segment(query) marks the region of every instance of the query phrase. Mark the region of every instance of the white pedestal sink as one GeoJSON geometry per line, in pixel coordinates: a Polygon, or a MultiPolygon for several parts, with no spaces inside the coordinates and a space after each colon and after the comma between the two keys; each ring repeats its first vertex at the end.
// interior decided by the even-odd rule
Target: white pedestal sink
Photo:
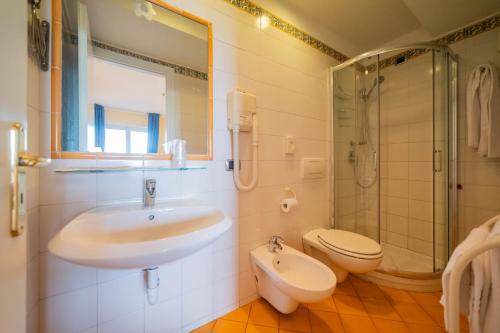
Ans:
{"type": "Polygon", "coordinates": [[[230,228],[232,221],[216,208],[198,201],[187,199],[175,199],[157,203],[154,208],[143,208],[142,204],[128,204],[99,207],[86,212],[78,216],[62,229],[49,243],[49,251],[58,257],[77,264],[96,267],[115,269],[145,268],[157,266],[183,257],[193,253],[212,242],[230,228]]]}

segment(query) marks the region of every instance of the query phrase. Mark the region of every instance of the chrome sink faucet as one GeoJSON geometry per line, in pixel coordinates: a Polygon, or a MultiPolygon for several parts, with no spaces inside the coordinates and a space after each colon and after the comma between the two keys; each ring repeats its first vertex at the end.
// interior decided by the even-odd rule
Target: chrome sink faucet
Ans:
{"type": "Polygon", "coordinates": [[[278,250],[283,250],[282,244],[284,244],[284,239],[281,237],[277,235],[275,235],[271,237],[269,241],[269,251],[271,252],[275,252],[278,250]]]}
{"type": "Polygon", "coordinates": [[[143,200],[143,204],[145,208],[150,208],[154,207],[155,203],[156,191],[156,180],[154,179],[145,179],[144,183],[143,200]]]}

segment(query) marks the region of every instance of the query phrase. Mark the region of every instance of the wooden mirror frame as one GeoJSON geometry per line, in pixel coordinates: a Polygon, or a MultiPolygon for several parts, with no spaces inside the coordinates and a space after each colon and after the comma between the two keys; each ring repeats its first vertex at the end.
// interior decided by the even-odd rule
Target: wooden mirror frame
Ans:
{"type": "MultiPolygon", "coordinates": [[[[68,152],[62,151],[61,144],[61,82],[62,40],[62,0],[52,0],[52,49],[51,78],[51,155],[52,159],[128,159],[139,160],[143,159],[152,160],[170,160],[172,155],[163,153],[149,154],[131,154],[96,152],[68,152]]],[[[197,22],[207,27],[208,59],[208,92],[207,151],[206,155],[187,154],[187,160],[212,160],[213,156],[213,52],[212,23],[175,7],[160,0],[147,0],[150,2],[171,11],[197,22]]]]}

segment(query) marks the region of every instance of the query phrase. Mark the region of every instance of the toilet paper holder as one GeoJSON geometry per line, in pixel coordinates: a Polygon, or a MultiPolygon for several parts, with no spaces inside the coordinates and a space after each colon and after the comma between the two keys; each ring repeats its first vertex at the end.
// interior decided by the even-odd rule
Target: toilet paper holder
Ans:
{"type": "Polygon", "coordinates": [[[291,194],[292,196],[281,200],[280,204],[280,208],[283,213],[288,213],[294,207],[298,205],[298,202],[297,197],[295,192],[290,186],[285,186],[284,191],[289,195],[291,194]]]}

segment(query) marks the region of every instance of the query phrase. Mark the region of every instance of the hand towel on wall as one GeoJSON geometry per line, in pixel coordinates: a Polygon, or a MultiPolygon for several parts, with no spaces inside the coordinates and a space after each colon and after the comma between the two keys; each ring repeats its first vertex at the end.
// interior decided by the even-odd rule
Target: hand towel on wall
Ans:
{"type": "Polygon", "coordinates": [[[487,152],[483,156],[490,157],[500,157],[500,83],[498,69],[493,65],[487,64],[489,65],[485,65],[484,78],[480,87],[480,98],[485,100],[485,107],[488,118],[486,122],[487,126],[485,127],[487,139],[487,152]],[[482,98],[482,91],[484,91],[484,98],[482,98]]]}
{"type": "Polygon", "coordinates": [[[468,146],[474,149],[477,149],[479,145],[480,133],[480,117],[481,111],[479,97],[479,89],[481,74],[481,66],[477,66],[477,67],[473,69],[469,76],[467,84],[466,99],[467,132],[467,142],[468,146]]]}
{"type": "Polygon", "coordinates": [[[468,146],[476,150],[482,157],[500,157],[500,84],[498,72],[495,66],[488,64],[482,64],[473,69],[469,77],[467,85],[467,101],[466,105],[467,123],[467,140],[468,146]]]}

